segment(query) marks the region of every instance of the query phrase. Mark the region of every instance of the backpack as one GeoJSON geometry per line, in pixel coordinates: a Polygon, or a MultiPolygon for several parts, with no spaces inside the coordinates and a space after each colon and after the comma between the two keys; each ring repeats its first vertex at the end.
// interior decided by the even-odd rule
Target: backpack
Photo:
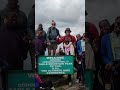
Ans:
{"type": "MultiPolygon", "coordinates": [[[[49,34],[49,39],[52,40],[56,39],[57,38],[52,38],[51,30],[51,26],[48,30],[49,34]]],[[[59,36],[60,36],[59,30],[56,28],[55,29],[58,37],[59,36]]]]}

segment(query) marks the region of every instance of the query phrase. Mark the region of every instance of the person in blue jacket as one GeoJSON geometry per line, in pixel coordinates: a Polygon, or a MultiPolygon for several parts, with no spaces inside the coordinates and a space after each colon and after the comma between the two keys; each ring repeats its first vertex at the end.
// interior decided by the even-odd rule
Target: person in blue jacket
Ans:
{"type": "Polygon", "coordinates": [[[110,79],[112,75],[113,77],[112,76],[113,82],[113,84],[114,90],[120,90],[119,84],[117,83],[120,83],[119,79],[120,81],[120,16],[116,18],[115,21],[114,28],[113,32],[106,35],[102,37],[101,42],[101,53],[103,61],[104,61],[106,73],[107,73],[106,77],[107,83],[106,81],[108,87],[108,82],[110,87],[108,88],[111,88],[111,83],[112,83],[110,79]],[[114,75],[116,74],[112,71],[114,71],[117,70],[117,76],[114,75]],[[118,79],[115,79],[116,78],[118,79]]]}
{"type": "Polygon", "coordinates": [[[76,44],[77,54],[77,62],[78,66],[77,71],[78,69],[77,74],[77,78],[76,82],[78,83],[79,81],[83,86],[83,71],[82,58],[82,47],[81,42],[82,36],[79,34],[76,35],[77,40],[76,44]]]}
{"type": "Polygon", "coordinates": [[[82,38],[80,34],[78,34],[76,35],[77,39],[77,44],[76,42],[77,46],[76,45],[77,48],[77,55],[82,55],[82,49],[81,42],[81,38],[82,38]]]}

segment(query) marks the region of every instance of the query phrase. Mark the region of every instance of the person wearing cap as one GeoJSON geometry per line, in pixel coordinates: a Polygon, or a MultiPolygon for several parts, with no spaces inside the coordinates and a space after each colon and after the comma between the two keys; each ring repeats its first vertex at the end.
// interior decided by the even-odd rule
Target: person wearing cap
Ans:
{"type": "Polygon", "coordinates": [[[60,35],[59,31],[56,27],[56,22],[53,20],[52,19],[51,27],[48,28],[47,35],[47,43],[48,47],[47,45],[48,51],[48,55],[52,55],[51,52],[53,49],[53,55],[56,55],[56,50],[58,46],[56,42],[56,38],[59,37],[60,37],[60,35]]]}
{"type": "MultiPolygon", "coordinates": [[[[74,56],[76,55],[71,53],[75,51],[76,40],[74,36],[70,34],[71,32],[70,28],[66,28],[65,32],[65,36],[61,37],[57,37],[56,41],[58,45],[59,44],[63,42],[64,53],[66,51],[64,45],[66,42],[71,42],[73,46],[73,49],[69,49],[69,54],[67,55],[71,55],[70,54],[74,56]],[[75,50],[71,52],[70,53],[71,50],[75,50]]],[[[72,85],[71,79],[71,75],[68,75],[68,79],[69,85],[72,85]]]]}
{"type": "Polygon", "coordinates": [[[56,40],[56,42],[59,44],[63,42],[67,39],[71,42],[72,42],[75,48],[76,43],[76,40],[74,36],[70,34],[71,32],[70,28],[66,28],[65,31],[65,36],[59,38],[59,36],[56,40]]]}

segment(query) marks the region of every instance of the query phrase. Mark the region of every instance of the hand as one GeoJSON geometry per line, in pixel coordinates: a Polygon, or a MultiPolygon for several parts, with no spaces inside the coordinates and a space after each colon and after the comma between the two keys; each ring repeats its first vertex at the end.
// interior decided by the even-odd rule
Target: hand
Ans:
{"type": "Polygon", "coordinates": [[[49,42],[46,44],[51,45],[51,43],[49,42]]]}
{"type": "Polygon", "coordinates": [[[79,53],[80,56],[82,56],[82,53],[79,53]]]}
{"type": "Polygon", "coordinates": [[[61,37],[59,36],[57,36],[57,39],[61,37]]]}

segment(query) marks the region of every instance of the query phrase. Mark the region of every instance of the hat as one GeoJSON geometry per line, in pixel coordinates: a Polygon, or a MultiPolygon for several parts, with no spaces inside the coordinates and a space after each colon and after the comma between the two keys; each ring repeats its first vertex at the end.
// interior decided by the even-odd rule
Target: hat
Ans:
{"type": "Polygon", "coordinates": [[[70,28],[66,28],[65,32],[66,34],[66,30],[67,31],[71,32],[70,28]]]}

